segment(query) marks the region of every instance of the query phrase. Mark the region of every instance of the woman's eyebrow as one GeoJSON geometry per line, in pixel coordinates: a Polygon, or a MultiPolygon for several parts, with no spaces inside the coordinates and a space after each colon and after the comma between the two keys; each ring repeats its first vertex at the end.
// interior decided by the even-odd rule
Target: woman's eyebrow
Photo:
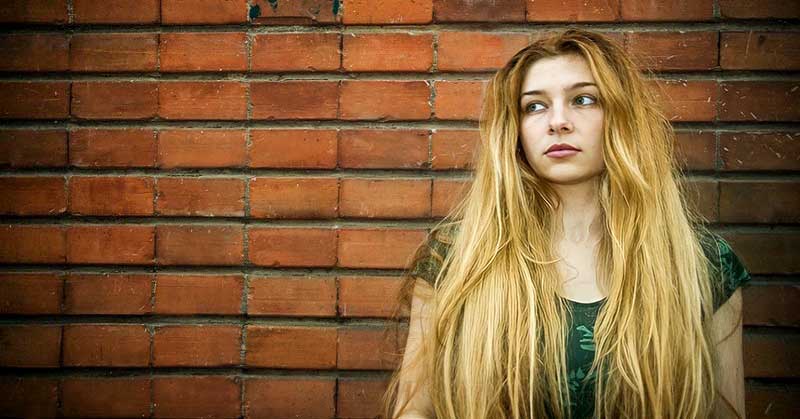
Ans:
{"type": "MultiPolygon", "coordinates": [[[[597,87],[598,86],[594,83],[590,82],[577,82],[571,86],[566,89],[566,91],[568,91],[587,86],[593,86],[597,87]]],[[[540,90],[531,90],[521,94],[521,96],[530,95],[540,95],[544,93],[544,91],[540,90]]]]}

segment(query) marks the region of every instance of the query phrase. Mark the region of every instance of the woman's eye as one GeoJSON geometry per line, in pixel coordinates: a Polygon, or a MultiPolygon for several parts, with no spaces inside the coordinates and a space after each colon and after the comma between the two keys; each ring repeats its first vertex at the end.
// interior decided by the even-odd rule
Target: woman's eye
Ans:
{"type": "Polygon", "coordinates": [[[576,103],[577,101],[579,105],[586,105],[595,104],[596,100],[592,97],[587,95],[581,95],[576,98],[576,103]],[[585,99],[582,104],[581,99],[585,99]],[[587,103],[586,99],[587,100],[589,101],[587,103]]]}
{"type": "Polygon", "coordinates": [[[526,106],[526,111],[529,112],[535,112],[539,110],[540,109],[536,109],[537,104],[538,105],[543,107],[544,106],[540,103],[538,102],[534,102],[527,105],[526,106]]]}

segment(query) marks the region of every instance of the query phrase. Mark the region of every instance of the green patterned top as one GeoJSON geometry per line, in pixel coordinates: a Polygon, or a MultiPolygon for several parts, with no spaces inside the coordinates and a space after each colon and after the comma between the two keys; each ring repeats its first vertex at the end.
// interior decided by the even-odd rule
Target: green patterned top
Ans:
{"type": "MultiPolygon", "coordinates": [[[[587,376],[595,355],[594,326],[599,310],[605,302],[605,298],[595,302],[583,303],[567,300],[572,308],[572,316],[567,339],[567,360],[568,384],[570,391],[572,418],[592,418],[594,408],[594,374],[587,376]]],[[[715,311],[729,299],[738,287],[745,285],[750,281],[750,275],[728,243],[715,233],[701,241],[707,257],[712,263],[712,277],[723,279],[722,287],[715,288],[714,307],[715,311]]],[[[429,236],[427,243],[420,250],[416,264],[412,268],[410,274],[432,283],[452,242],[449,235],[442,234],[429,236]]]]}

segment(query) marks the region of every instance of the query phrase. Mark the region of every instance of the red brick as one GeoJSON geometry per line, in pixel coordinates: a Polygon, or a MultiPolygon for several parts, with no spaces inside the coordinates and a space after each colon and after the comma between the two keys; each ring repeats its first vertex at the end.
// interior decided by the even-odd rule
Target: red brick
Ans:
{"type": "Polygon", "coordinates": [[[304,178],[284,177],[282,178],[251,178],[250,183],[250,211],[252,217],[265,218],[335,218],[338,213],[339,178],[304,178]]]}
{"type": "Polygon", "coordinates": [[[252,43],[251,71],[275,72],[290,71],[334,71],[340,69],[340,34],[331,32],[322,33],[314,32],[304,33],[274,33],[253,35],[252,43]]]}
{"type": "Polygon", "coordinates": [[[480,145],[480,133],[476,130],[435,130],[432,134],[432,148],[431,169],[436,170],[463,169],[471,169],[476,150],[480,145]]]}
{"type": "Polygon", "coordinates": [[[252,106],[252,117],[259,119],[333,119],[337,117],[338,107],[339,82],[333,81],[284,81],[280,82],[251,82],[250,91],[252,106]]]}
{"type": "Polygon", "coordinates": [[[237,225],[217,226],[195,225],[162,225],[157,227],[157,248],[158,264],[163,265],[237,265],[242,263],[243,257],[243,229],[237,225]]]}
{"type": "Polygon", "coordinates": [[[153,349],[153,366],[158,367],[179,367],[184,366],[207,367],[234,366],[240,364],[241,336],[241,326],[217,325],[188,326],[180,325],[168,326],[156,327],[155,331],[153,349]],[[188,352],[186,348],[192,348],[188,352]]]}
{"type": "Polygon", "coordinates": [[[355,418],[371,418],[379,415],[383,407],[382,402],[382,398],[388,387],[388,381],[372,378],[353,378],[347,377],[338,379],[337,400],[337,411],[340,417],[355,418]]]}
{"type": "Polygon", "coordinates": [[[796,308],[800,302],[800,287],[792,284],[754,284],[743,289],[744,324],[756,326],[775,326],[796,327],[800,326],[800,312],[796,308]]]}
{"type": "Polygon", "coordinates": [[[655,71],[673,71],[712,70],[718,66],[717,55],[708,52],[717,50],[718,36],[716,32],[630,32],[625,34],[625,44],[628,50],[634,57],[640,68],[655,71]]]}
{"type": "Polygon", "coordinates": [[[795,355],[800,348],[800,340],[796,335],[744,333],[743,340],[744,373],[746,378],[795,378],[800,376],[800,367],[796,361],[795,355]]]}
{"type": "Polygon", "coordinates": [[[42,130],[10,129],[8,130],[0,130],[0,165],[14,168],[31,167],[62,167],[67,165],[67,135],[65,130],[42,130]]]}
{"type": "Polygon", "coordinates": [[[713,132],[676,132],[675,159],[681,166],[690,170],[714,170],[716,166],[716,139],[713,132]]]}
{"type": "Polygon", "coordinates": [[[69,42],[65,34],[8,34],[0,35],[0,71],[50,72],[65,71],[69,68],[69,42]]]}
{"type": "Polygon", "coordinates": [[[153,274],[80,274],[72,273],[67,276],[64,286],[64,312],[68,314],[107,314],[130,315],[142,315],[152,313],[151,303],[153,274]]]}
{"type": "Polygon", "coordinates": [[[621,16],[623,20],[628,21],[708,21],[713,20],[713,0],[671,0],[658,2],[648,1],[621,1],[621,16]]]}
{"type": "Polygon", "coordinates": [[[301,327],[279,326],[259,326],[251,325],[247,326],[246,337],[247,344],[246,363],[248,367],[282,368],[301,369],[332,369],[336,366],[337,336],[337,329],[333,327],[301,327]]]}
{"type": "Polygon", "coordinates": [[[311,378],[273,377],[266,379],[249,379],[245,381],[245,416],[249,418],[261,417],[266,418],[290,417],[295,418],[325,418],[342,417],[335,415],[334,397],[336,380],[332,378],[311,378]]]}
{"type": "Polygon", "coordinates": [[[720,64],[723,69],[748,70],[800,70],[800,40],[796,33],[766,32],[759,32],[749,31],[747,32],[725,32],[721,34],[720,53],[720,64]]]}
{"type": "Polygon", "coordinates": [[[431,70],[433,59],[433,36],[429,34],[389,33],[351,33],[344,36],[343,41],[343,49],[342,66],[347,71],[377,72],[385,71],[427,72],[431,70]]]}
{"type": "Polygon", "coordinates": [[[425,130],[368,130],[341,130],[339,136],[339,166],[343,168],[358,168],[369,169],[384,168],[415,169],[427,167],[429,158],[429,140],[430,132],[425,130]]]}
{"type": "Polygon", "coordinates": [[[243,71],[247,70],[247,57],[245,49],[246,34],[242,32],[174,32],[160,34],[159,46],[160,72],[190,72],[243,71]]]}
{"type": "Polygon", "coordinates": [[[74,22],[85,24],[157,24],[160,20],[160,0],[73,0],[73,6],[74,22]],[[125,13],[119,13],[118,10],[125,10],[125,13]]]}
{"type": "Polygon", "coordinates": [[[257,168],[293,168],[316,169],[331,169],[337,166],[337,153],[338,143],[336,130],[267,130],[263,129],[250,131],[251,139],[249,154],[250,166],[257,168]]]}
{"type": "Polygon", "coordinates": [[[343,178],[341,182],[340,204],[341,206],[340,213],[342,217],[369,218],[430,218],[431,206],[431,179],[411,179],[405,180],[393,179],[343,178]]]}
{"type": "Polygon", "coordinates": [[[372,0],[344,0],[344,10],[343,23],[347,25],[356,24],[425,24],[430,23],[432,19],[433,9],[432,0],[419,0],[411,2],[404,0],[383,0],[378,7],[372,0]]]}
{"type": "Polygon", "coordinates": [[[528,45],[530,40],[528,34],[513,34],[449,31],[439,33],[438,42],[438,71],[487,71],[499,69],[517,52],[528,45]]]}
{"type": "Polygon", "coordinates": [[[340,100],[340,119],[350,120],[427,120],[431,117],[430,96],[430,85],[425,81],[390,81],[358,80],[358,81],[342,81],[340,100]]]}
{"type": "Polygon", "coordinates": [[[66,259],[66,248],[65,231],[61,226],[43,225],[5,225],[0,227],[0,262],[7,263],[64,263],[66,259]]]}
{"type": "Polygon", "coordinates": [[[436,94],[434,113],[437,119],[444,120],[479,120],[484,93],[488,83],[483,81],[436,81],[434,86],[436,94]]]}
{"type": "Polygon", "coordinates": [[[800,272],[800,259],[796,257],[796,250],[800,244],[800,235],[792,232],[762,232],[764,233],[756,232],[752,233],[726,233],[722,236],[728,241],[747,269],[752,274],[795,274],[800,272]]]}
{"type": "Polygon", "coordinates": [[[333,229],[323,228],[251,228],[248,232],[249,259],[253,264],[261,266],[286,267],[292,266],[315,267],[329,267],[335,265],[336,261],[337,231],[333,229]]]}
{"type": "Polygon", "coordinates": [[[69,209],[70,213],[78,215],[153,215],[154,187],[153,177],[112,177],[74,176],[69,179],[69,188],[70,198],[69,209]]]}
{"type": "Polygon", "coordinates": [[[70,42],[70,70],[76,72],[148,72],[157,70],[158,54],[158,34],[136,33],[102,34],[87,33],[73,35],[70,42]]]}
{"type": "Polygon", "coordinates": [[[59,360],[62,334],[62,327],[49,325],[1,325],[0,330],[0,345],[3,349],[0,353],[0,367],[39,368],[57,368],[60,364],[59,360]]]}
{"type": "Polygon", "coordinates": [[[730,81],[721,84],[720,110],[720,120],[729,121],[745,121],[749,122],[768,121],[793,121],[800,120],[800,108],[794,105],[800,98],[800,86],[797,82],[767,81],[730,81]]]}
{"type": "Polygon", "coordinates": [[[719,0],[720,15],[724,18],[739,19],[785,19],[800,18],[800,8],[798,8],[796,2],[781,0],[759,0],[758,7],[754,7],[752,0],[719,0]]]}
{"type": "Polygon", "coordinates": [[[153,379],[153,394],[154,416],[165,418],[203,417],[212,418],[239,418],[241,413],[241,383],[239,378],[220,376],[189,376],[179,377],[158,377],[153,379]]]}
{"type": "Polygon", "coordinates": [[[147,417],[150,413],[150,387],[151,383],[149,378],[125,378],[67,378],[62,381],[62,413],[68,417],[147,417]]]}
{"type": "Polygon", "coordinates": [[[241,314],[242,297],[244,280],[242,275],[178,275],[158,274],[156,282],[155,312],[161,314],[183,315],[188,314],[241,314]]]}
{"type": "Polygon", "coordinates": [[[386,303],[398,301],[402,280],[394,277],[374,277],[348,276],[339,278],[339,315],[346,317],[389,317],[393,315],[397,305],[386,303]]]}
{"type": "Polygon", "coordinates": [[[70,82],[6,81],[0,83],[0,119],[65,119],[69,115],[70,87],[70,82]]]}
{"type": "Polygon", "coordinates": [[[150,335],[145,325],[111,325],[89,324],[74,324],[64,326],[63,349],[63,360],[64,366],[75,367],[145,367],[149,365],[150,351],[150,335]]]}
{"type": "Polygon", "coordinates": [[[336,308],[337,290],[334,278],[318,277],[257,277],[250,279],[247,309],[247,315],[331,317],[336,316],[336,308]]]}
{"type": "Polygon", "coordinates": [[[526,14],[526,0],[494,0],[491,2],[477,2],[473,0],[433,0],[433,4],[435,21],[440,22],[461,21],[478,22],[524,22],[526,14]]]}
{"type": "Polygon", "coordinates": [[[23,377],[5,377],[0,379],[0,410],[6,415],[12,417],[40,418],[47,417],[57,417],[58,409],[58,388],[59,382],[55,379],[47,379],[23,377]]]}
{"type": "Polygon", "coordinates": [[[527,0],[527,20],[530,22],[613,22],[619,20],[619,4],[621,0],[527,0]]]}
{"type": "Polygon", "coordinates": [[[181,24],[227,24],[246,23],[248,19],[247,13],[248,9],[248,0],[232,0],[220,2],[219,0],[170,0],[168,1],[163,1],[161,7],[161,22],[166,25],[181,24]]]}
{"type": "Polygon", "coordinates": [[[340,21],[341,11],[337,10],[338,14],[334,14],[335,6],[331,0],[306,0],[299,2],[271,3],[267,0],[253,0],[252,2],[257,8],[251,6],[250,13],[252,23],[256,24],[279,25],[301,25],[335,23],[340,21]]]}
{"type": "Polygon", "coordinates": [[[164,168],[208,168],[241,167],[246,163],[246,132],[242,130],[210,129],[167,129],[158,131],[158,166],[164,168]]]}
{"type": "Polygon", "coordinates": [[[14,176],[12,177],[0,177],[0,195],[9,199],[0,200],[0,214],[21,215],[54,215],[63,213],[66,209],[66,201],[65,178],[61,176],[14,176]]]}
{"type": "Polygon", "coordinates": [[[434,179],[433,183],[432,202],[432,208],[431,215],[434,217],[441,217],[447,215],[458,200],[462,199],[468,190],[469,185],[469,181],[454,179],[434,179]]]}
{"type": "Polygon", "coordinates": [[[408,266],[410,256],[423,240],[426,234],[424,230],[394,229],[385,230],[348,228],[339,230],[338,266],[349,268],[391,268],[400,269],[408,266]]]}
{"type": "Polygon", "coordinates": [[[245,192],[244,181],[240,179],[212,178],[182,178],[163,177],[158,179],[157,211],[159,215],[210,216],[244,216],[244,196],[245,192]]]}
{"type": "Polygon", "coordinates": [[[719,183],[715,180],[704,180],[691,178],[685,183],[686,187],[685,191],[688,207],[692,210],[699,212],[705,219],[711,222],[715,222],[719,220],[719,183]]]}
{"type": "Polygon", "coordinates": [[[48,314],[57,314],[61,312],[61,303],[63,292],[63,279],[61,275],[56,273],[2,273],[0,277],[0,314],[27,314],[31,315],[48,314]]]}
{"type": "Polygon", "coordinates": [[[158,96],[159,106],[158,115],[165,119],[176,120],[196,119],[209,120],[244,120],[247,116],[247,84],[233,81],[208,82],[204,81],[183,81],[179,82],[163,82],[159,84],[158,96]]]}
{"type": "Polygon", "coordinates": [[[153,226],[105,225],[74,225],[67,230],[67,240],[68,246],[67,261],[71,263],[100,264],[151,264],[154,259],[154,230],[153,226]]]}
{"type": "Polygon", "coordinates": [[[6,0],[0,10],[0,22],[29,23],[49,23],[54,24],[69,22],[67,0],[6,0]]]}
{"type": "Polygon", "coordinates": [[[797,181],[757,181],[737,180],[720,182],[720,218],[721,222],[742,223],[800,223],[800,197],[797,193],[800,187],[797,181]]]}
{"type": "Polygon", "coordinates": [[[720,133],[720,154],[723,169],[732,171],[749,170],[779,170],[796,171],[800,170],[800,159],[795,158],[800,154],[800,133],[780,132],[772,132],[768,133],[720,133]]]}
{"type": "Polygon", "coordinates": [[[695,80],[691,81],[685,80],[660,80],[649,82],[651,88],[655,88],[656,99],[661,105],[666,118],[670,121],[712,121],[716,118],[717,90],[717,85],[715,81],[695,80]]]}
{"type": "Polygon", "coordinates": [[[69,132],[69,156],[71,165],[81,167],[153,167],[155,163],[156,149],[156,137],[153,129],[106,129],[87,128],[83,129],[76,129],[69,132]]]}
{"type": "Polygon", "coordinates": [[[359,328],[349,327],[338,330],[338,350],[337,369],[354,369],[383,370],[394,369],[398,364],[401,358],[399,352],[405,339],[401,341],[396,338],[384,328],[359,328]]]}
{"type": "MultiPolygon", "coordinates": [[[[791,385],[780,385],[768,384],[766,385],[747,381],[745,393],[747,417],[754,419],[775,418],[786,418],[791,417],[797,413],[800,408],[800,387],[791,385]]],[[[791,5],[791,2],[786,2],[787,5],[791,5]]],[[[751,6],[750,9],[757,9],[751,6]]]]}
{"type": "Polygon", "coordinates": [[[83,119],[147,119],[156,116],[159,104],[159,84],[154,82],[114,82],[73,82],[71,112],[75,117],[83,119]]]}

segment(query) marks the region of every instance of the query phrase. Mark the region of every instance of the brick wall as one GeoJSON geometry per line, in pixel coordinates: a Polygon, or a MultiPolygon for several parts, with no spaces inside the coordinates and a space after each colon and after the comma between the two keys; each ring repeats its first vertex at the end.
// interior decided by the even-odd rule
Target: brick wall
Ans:
{"type": "Polygon", "coordinates": [[[566,21],[608,33],[625,43],[662,90],[663,105],[678,133],[678,149],[697,189],[695,202],[741,256],[755,278],[745,295],[745,364],[748,417],[788,417],[800,410],[800,333],[799,180],[800,162],[800,4],[795,0],[698,0],[381,0],[104,0],[6,0],[0,8],[0,215],[0,388],[2,416],[136,417],[372,417],[395,360],[380,336],[409,256],[435,221],[444,215],[470,175],[469,158],[477,141],[476,121],[485,81],[508,57],[540,33],[564,27],[566,21]]]}

